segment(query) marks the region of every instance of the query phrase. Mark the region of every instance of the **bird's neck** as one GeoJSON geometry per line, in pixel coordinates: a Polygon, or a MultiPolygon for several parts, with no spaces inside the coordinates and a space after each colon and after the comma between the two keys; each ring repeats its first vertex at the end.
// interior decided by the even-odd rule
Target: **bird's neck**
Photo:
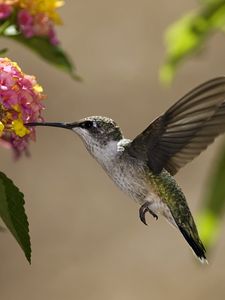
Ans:
{"type": "Polygon", "coordinates": [[[120,157],[124,150],[126,145],[131,141],[127,139],[122,138],[124,139],[122,139],[118,141],[111,141],[109,142],[105,145],[95,145],[88,149],[92,156],[102,165],[104,169],[108,169],[112,168],[118,158],[120,157]]]}

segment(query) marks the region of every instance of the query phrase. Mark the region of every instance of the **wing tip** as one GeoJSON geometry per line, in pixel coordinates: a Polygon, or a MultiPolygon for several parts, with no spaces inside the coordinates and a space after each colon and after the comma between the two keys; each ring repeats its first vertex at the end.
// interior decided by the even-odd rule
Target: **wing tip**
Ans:
{"type": "Polygon", "coordinates": [[[198,257],[199,261],[203,264],[207,264],[208,265],[209,264],[207,259],[205,258],[207,257],[198,257]]]}
{"type": "Polygon", "coordinates": [[[178,227],[185,239],[188,243],[192,250],[195,256],[199,259],[202,264],[208,264],[208,261],[205,254],[206,252],[206,250],[201,241],[199,238],[194,239],[183,227],[179,226],[178,227]]]}

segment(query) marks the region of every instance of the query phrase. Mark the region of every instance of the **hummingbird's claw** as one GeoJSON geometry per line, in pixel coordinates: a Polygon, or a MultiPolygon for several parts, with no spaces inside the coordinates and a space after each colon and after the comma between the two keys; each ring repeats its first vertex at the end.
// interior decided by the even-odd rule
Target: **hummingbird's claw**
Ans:
{"type": "Polygon", "coordinates": [[[140,207],[139,212],[139,216],[141,221],[146,225],[148,225],[146,221],[145,215],[148,211],[155,219],[156,220],[158,220],[158,216],[151,210],[149,208],[149,203],[148,201],[146,202],[140,207]]]}
{"type": "Polygon", "coordinates": [[[139,216],[141,221],[146,225],[148,225],[146,221],[145,215],[148,210],[149,209],[144,208],[146,209],[141,210],[141,207],[139,210],[139,216]]]}

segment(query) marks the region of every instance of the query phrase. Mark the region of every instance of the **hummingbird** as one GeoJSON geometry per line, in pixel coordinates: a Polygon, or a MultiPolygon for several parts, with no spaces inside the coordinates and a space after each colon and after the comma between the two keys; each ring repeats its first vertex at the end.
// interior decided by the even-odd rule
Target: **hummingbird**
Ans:
{"type": "Polygon", "coordinates": [[[179,169],[191,161],[210,145],[217,136],[225,131],[225,77],[218,77],[202,84],[192,90],[175,103],[163,114],[158,117],[142,132],[132,140],[124,137],[120,128],[115,121],[107,117],[97,116],[87,117],[75,122],[39,122],[27,123],[26,126],[49,126],[63,128],[72,131],[80,137],[89,153],[94,157],[117,186],[139,205],[139,218],[147,226],[145,214],[149,213],[157,220],[160,214],[174,227],[179,230],[197,257],[202,262],[207,262],[206,255],[206,250],[199,236],[197,228],[184,194],[174,178],[179,169]]]}

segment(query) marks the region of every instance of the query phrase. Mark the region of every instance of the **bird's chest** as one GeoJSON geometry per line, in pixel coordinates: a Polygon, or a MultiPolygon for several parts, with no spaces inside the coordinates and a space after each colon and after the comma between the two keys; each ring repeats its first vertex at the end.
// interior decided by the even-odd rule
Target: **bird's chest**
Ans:
{"type": "Polygon", "coordinates": [[[139,166],[133,166],[133,165],[126,162],[120,161],[116,162],[115,164],[115,162],[108,166],[107,170],[106,170],[108,174],[115,183],[120,189],[131,197],[135,200],[141,203],[146,196],[148,192],[147,188],[146,187],[146,183],[143,169],[139,166]]]}
{"type": "Polygon", "coordinates": [[[91,149],[89,149],[90,152],[94,157],[98,161],[109,176],[121,190],[127,194],[132,198],[138,202],[142,203],[148,193],[148,188],[147,190],[145,171],[141,162],[139,163],[123,151],[123,148],[119,147],[117,142],[109,142],[106,147],[98,147],[94,144],[91,149]]]}

